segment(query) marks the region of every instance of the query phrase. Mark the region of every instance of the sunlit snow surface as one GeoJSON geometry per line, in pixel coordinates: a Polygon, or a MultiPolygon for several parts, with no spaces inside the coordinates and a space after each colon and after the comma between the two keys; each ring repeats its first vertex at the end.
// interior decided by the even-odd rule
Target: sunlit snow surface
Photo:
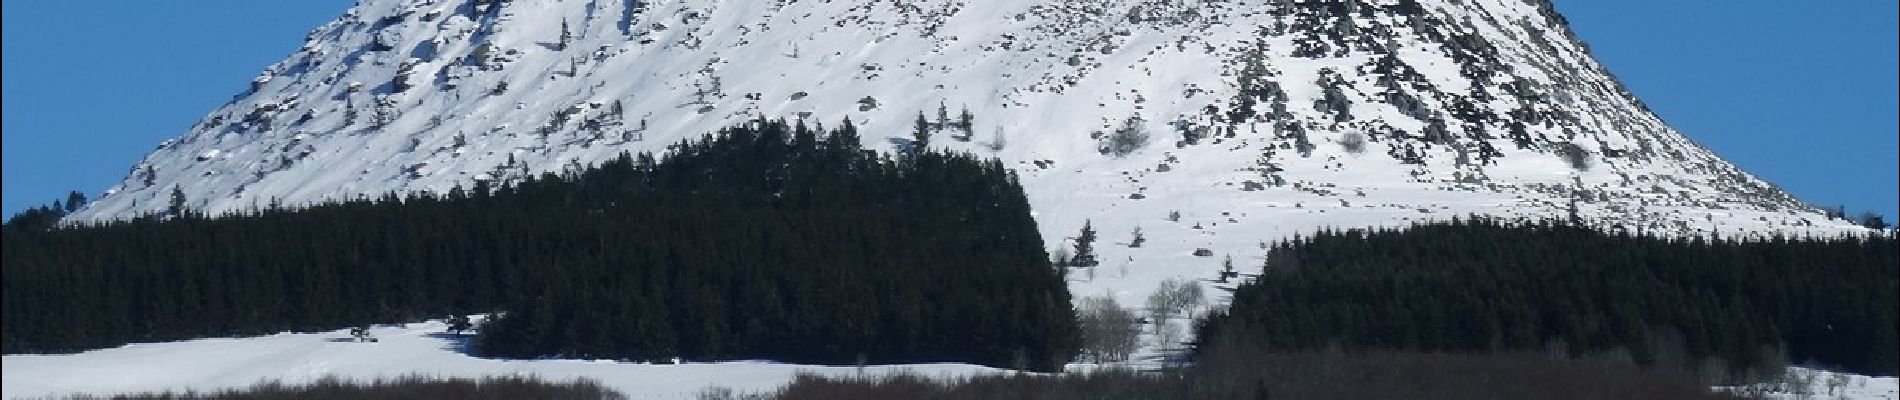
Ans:
{"type": "MultiPolygon", "coordinates": [[[[289,333],[250,338],[212,339],[132,345],[71,355],[10,355],[3,357],[0,397],[11,398],[87,393],[98,394],[191,389],[199,390],[244,387],[265,379],[278,379],[288,383],[307,382],[328,375],[364,380],[413,374],[466,377],[525,374],[553,381],[587,377],[637,399],[653,398],[668,399],[688,398],[711,385],[730,388],[742,393],[773,390],[801,371],[826,374],[858,374],[857,367],[789,365],[764,361],[740,361],[716,363],[657,364],[572,360],[494,360],[471,357],[461,352],[464,337],[445,334],[446,325],[439,320],[396,327],[377,327],[371,331],[380,341],[373,343],[351,341],[347,330],[305,334],[289,333]]],[[[959,363],[865,367],[862,373],[871,374],[907,370],[927,376],[997,372],[990,368],[959,363]]]]}
{"type": "Polygon", "coordinates": [[[1747,387],[1719,387],[1718,390],[1728,391],[1745,395],[1761,395],[1765,398],[1779,400],[1835,399],[1871,400],[1876,399],[1900,399],[1900,379],[1893,377],[1872,377],[1801,367],[1790,367],[1782,382],[1759,384],[1747,387]]]}

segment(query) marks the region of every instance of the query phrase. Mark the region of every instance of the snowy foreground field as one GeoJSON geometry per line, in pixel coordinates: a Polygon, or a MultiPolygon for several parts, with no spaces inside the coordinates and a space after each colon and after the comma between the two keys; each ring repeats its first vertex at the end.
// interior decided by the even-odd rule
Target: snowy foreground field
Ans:
{"type": "MultiPolygon", "coordinates": [[[[377,327],[372,330],[379,343],[353,343],[346,330],[306,334],[285,334],[239,339],[206,339],[166,343],[138,344],[71,355],[5,355],[0,395],[8,399],[66,395],[79,393],[106,394],[151,391],[245,387],[264,379],[278,379],[288,383],[305,383],[327,375],[361,379],[418,374],[444,376],[467,376],[528,374],[555,381],[587,377],[637,399],[689,399],[704,388],[721,385],[742,393],[772,390],[789,381],[798,371],[842,375],[859,373],[855,367],[795,365],[758,361],[664,365],[578,360],[492,360],[473,357],[462,353],[462,338],[444,334],[446,326],[441,320],[395,327],[377,327]]],[[[864,367],[866,375],[908,370],[929,376],[1003,372],[990,368],[962,363],[864,367]]]]}
{"type": "Polygon", "coordinates": [[[1733,391],[1748,394],[1764,394],[1771,399],[1900,399],[1900,388],[1895,377],[1869,377],[1851,374],[1838,374],[1825,371],[1796,367],[1790,367],[1788,377],[1790,382],[1778,385],[1763,385],[1753,388],[1736,389],[1732,388],[1724,388],[1733,391]]]}
{"type": "MultiPolygon", "coordinates": [[[[8,355],[0,365],[0,396],[10,399],[68,395],[81,393],[100,394],[192,389],[200,390],[243,387],[267,378],[300,384],[328,375],[359,379],[417,374],[446,376],[529,374],[556,381],[587,376],[636,399],[689,399],[707,387],[726,387],[742,393],[772,390],[785,383],[799,371],[841,376],[859,373],[857,367],[794,365],[757,361],[663,365],[597,361],[565,360],[504,361],[472,357],[462,352],[464,338],[444,334],[446,326],[441,320],[372,329],[379,343],[353,343],[345,330],[321,333],[275,335],[249,338],[196,340],[167,343],[139,344],[69,355],[8,355]]],[[[1807,395],[1787,394],[1784,388],[1768,397],[1782,399],[1814,398],[1900,399],[1896,379],[1845,375],[1795,368],[1790,375],[1809,376],[1807,395]]],[[[931,377],[1007,371],[966,364],[921,364],[865,367],[862,373],[879,374],[908,369],[931,377]]]]}

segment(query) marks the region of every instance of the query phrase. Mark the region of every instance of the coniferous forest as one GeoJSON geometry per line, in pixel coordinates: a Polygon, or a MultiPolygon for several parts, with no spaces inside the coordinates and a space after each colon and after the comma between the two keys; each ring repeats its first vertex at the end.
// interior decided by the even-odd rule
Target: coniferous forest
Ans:
{"type": "Polygon", "coordinates": [[[1621,360],[1697,373],[1706,380],[1722,381],[1779,375],[1781,365],[1796,363],[1834,367],[1861,374],[1894,375],[1899,354],[1900,247],[1892,236],[1831,239],[1689,240],[1613,235],[1559,223],[1524,224],[1481,219],[1395,230],[1326,232],[1274,246],[1259,278],[1236,289],[1230,309],[1203,320],[1198,328],[1202,343],[1246,343],[1277,351],[1336,349],[1472,352],[1547,351],[1564,356],[1621,360]]]}
{"type": "Polygon", "coordinates": [[[1017,178],[997,161],[937,152],[911,152],[895,159],[862,149],[850,123],[829,132],[763,119],[672,147],[665,156],[629,155],[601,164],[505,185],[327,203],[293,210],[272,208],[210,218],[188,210],[124,222],[43,229],[8,225],[3,234],[5,353],[73,351],[128,343],[214,336],[326,330],[371,323],[407,321],[459,313],[498,312],[474,340],[478,353],[501,357],[555,356],[644,360],[765,358],[791,362],[836,364],[951,361],[1055,371],[1075,353],[1078,332],[1062,272],[1050,265],[1017,178]]]}

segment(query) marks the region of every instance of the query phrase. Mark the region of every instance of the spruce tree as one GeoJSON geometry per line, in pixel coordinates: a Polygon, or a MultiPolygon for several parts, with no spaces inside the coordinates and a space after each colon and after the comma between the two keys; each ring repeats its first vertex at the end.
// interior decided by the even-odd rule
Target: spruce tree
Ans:
{"type": "Polygon", "coordinates": [[[184,217],[187,210],[186,206],[187,200],[185,195],[179,185],[174,185],[173,189],[171,192],[167,210],[168,214],[173,217],[184,217]]]}
{"type": "Polygon", "coordinates": [[[946,129],[951,124],[947,110],[947,104],[941,101],[940,102],[937,112],[937,122],[933,127],[938,130],[946,129]]]}
{"type": "Polygon", "coordinates": [[[959,140],[966,141],[970,140],[974,133],[973,115],[967,108],[963,108],[958,117],[957,127],[961,129],[964,133],[959,140]]]}
{"type": "Polygon", "coordinates": [[[1234,269],[1232,256],[1230,255],[1223,260],[1222,269],[1219,273],[1218,283],[1227,283],[1230,279],[1238,276],[1238,273],[1234,269]]]}
{"type": "Polygon", "coordinates": [[[70,192],[69,193],[65,205],[65,211],[68,213],[74,212],[81,208],[86,204],[88,200],[84,193],[80,191],[75,190],[70,192]]]}
{"type": "Polygon", "coordinates": [[[1097,238],[1096,232],[1092,228],[1092,222],[1085,220],[1085,225],[1076,239],[1075,249],[1075,253],[1072,259],[1071,266],[1076,267],[1092,267],[1098,265],[1097,257],[1093,250],[1093,244],[1097,238]]]}
{"type": "Polygon", "coordinates": [[[922,153],[928,149],[931,133],[931,125],[921,111],[917,116],[913,134],[913,145],[912,152],[917,153],[922,153]]]}
{"type": "Polygon", "coordinates": [[[561,51],[565,51],[572,40],[572,34],[569,28],[568,20],[564,19],[562,20],[560,36],[557,47],[561,51]]]}

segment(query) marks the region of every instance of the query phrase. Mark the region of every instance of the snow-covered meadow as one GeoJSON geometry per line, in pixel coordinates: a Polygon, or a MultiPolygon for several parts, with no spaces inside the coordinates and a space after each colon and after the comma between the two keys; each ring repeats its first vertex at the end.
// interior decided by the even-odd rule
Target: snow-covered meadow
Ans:
{"type": "Polygon", "coordinates": [[[794,365],[763,361],[738,361],[711,363],[649,364],[598,360],[496,360],[473,357],[463,352],[466,337],[446,333],[447,325],[440,320],[372,328],[377,342],[357,342],[344,330],[316,333],[285,333],[260,337],[203,339],[177,342],[138,344],[68,355],[6,355],[0,362],[0,396],[8,399],[80,394],[109,394],[172,390],[201,390],[245,387],[265,379],[302,384],[328,375],[362,380],[409,375],[473,377],[524,374],[555,381],[590,378],[636,399],[687,399],[710,387],[726,387],[740,393],[768,391],[788,382],[795,373],[844,374],[878,374],[907,369],[927,376],[1003,372],[995,369],[965,364],[924,364],[862,367],[794,365]]]}
{"type": "MultiPolygon", "coordinates": [[[[1015,373],[987,367],[955,363],[869,366],[822,366],[785,364],[766,361],[739,361],[708,363],[652,364],[596,360],[497,360],[474,357],[463,352],[466,337],[446,333],[447,324],[437,321],[373,327],[374,343],[354,341],[346,330],[317,333],[285,333],[260,337],[203,339],[177,342],[137,344],[68,355],[11,355],[0,357],[0,399],[33,398],[79,394],[111,394],[173,390],[210,390],[245,387],[265,379],[302,384],[328,375],[361,380],[409,375],[469,377],[526,374],[550,380],[592,379],[636,399],[691,399],[710,388],[723,387],[738,393],[769,392],[790,381],[794,374],[803,372],[838,376],[908,371],[927,376],[1015,373]]],[[[1725,390],[1764,394],[1773,399],[1843,399],[1866,400],[1900,398],[1900,381],[1893,377],[1869,377],[1792,366],[1788,383],[1725,390]]],[[[1137,359],[1154,362],[1154,350],[1151,345],[1137,359]]],[[[1076,364],[1068,369],[1080,372],[1097,366],[1076,364]]]]}

